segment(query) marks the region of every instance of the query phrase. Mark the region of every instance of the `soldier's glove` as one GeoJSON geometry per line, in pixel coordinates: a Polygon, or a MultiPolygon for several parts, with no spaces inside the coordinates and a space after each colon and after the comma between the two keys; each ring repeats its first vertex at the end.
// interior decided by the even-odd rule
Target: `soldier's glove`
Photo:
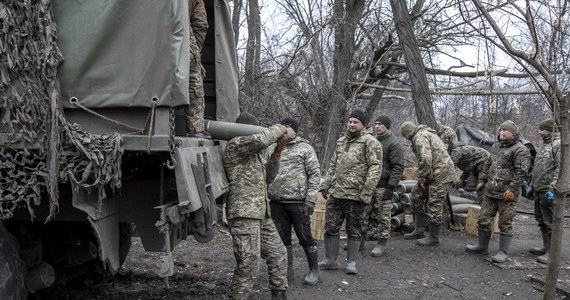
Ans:
{"type": "Polygon", "coordinates": [[[328,194],[327,196],[328,190],[329,189],[322,189],[317,192],[320,192],[324,199],[328,199],[328,194]]]}
{"type": "Polygon", "coordinates": [[[554,193],[552,191],[548,191],[545,193],[545,197],[548,204],[551,205],[554,203],[554,193]]]}
{"type": "Polygon", "coordinates": [[[389,186],[384,189],[384,193],[382,199],[385,200],[391,200],[393,198],[394,188],[390,186],[389,186]]]}
{"type": "Polygon", "coordinates": [[[307,215],[307,217],[312,215],[314,211],[315,207],[315,203],[310,202],[306,201],[305,200],[303,207],[303,212],[306,217],[307,215]]]}
{"type": "Polygon", "coordinates": [[[526,196],[527,198],[531,197],[534,191],[534,189],[532,185],[526,185],[526,196]]]}
{"type": "Polygon", "coordinates": [[[483,189],[485,185],[485,182],[483,181],[479,181],[477,184],[475,189],[477,190],[475,191],[479,191],[483,189]]]}
{"type": "Polygon", "coordinates": [[[284,150],[288,143],[288,139],[287,135],[282,135],[277,141],[277,145],[274,150],[272,154],[273,157],[277,157],[276,158],[281,156],[281,152],[284,150]]]}
{"type": "Polygon", "coordinates": [[[512,202],[514,200],[515,196],[515,194],[508,188],[504,193],[504,201],[507,202],[512,202]]]}
{"type": "Polygon", "coordinates": [[[429,185],[425,182],[422,180],[423,181],[418,181],[417,186],[420,190],[424,191],[427,190],[429,185]]]}

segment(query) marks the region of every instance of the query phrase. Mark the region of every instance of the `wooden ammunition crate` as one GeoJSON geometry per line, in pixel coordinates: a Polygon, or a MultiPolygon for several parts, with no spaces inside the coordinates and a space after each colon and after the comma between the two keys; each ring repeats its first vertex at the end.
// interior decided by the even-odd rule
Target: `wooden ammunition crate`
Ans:
{"type": "Polygon", "coordinates": [[[311,217],[311,231],[314,239],[317,240],[324,240],[325,228],[324,223],[325,225],[325,209],[316,209],[311,217]]]}
{"type": "MultiPolygon", "coordinates": [[[[466,233],[477,236],[478,234],[477,222],[479,218],[480,214],[481,207],[477,205],[472,205],[472,206],[468,208],[468,210],[466,222],[465,227],[464,229],[466,233]]],[[[495,233],[499,233],[500,231],[498,227],[498,223],[499,215],[497,214],[493,220],[491,225],[492,227],[492,232],[495,233]]]]}

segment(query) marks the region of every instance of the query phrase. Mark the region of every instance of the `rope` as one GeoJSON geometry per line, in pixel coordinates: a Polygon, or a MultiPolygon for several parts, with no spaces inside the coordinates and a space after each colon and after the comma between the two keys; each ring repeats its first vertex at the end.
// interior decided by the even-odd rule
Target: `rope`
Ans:
{"type": "Polygon", "coordinates": [[[142,129],[137,128],[121,122],[110,118],[100,114],[80,104],[77,98],[72,96],[69,100],[70,103],[85,111],[94,115],[102,119],[112,123],[116,125],[124,127],[135,131],[135,133],[144,133],[144,128],[142,129]]]}

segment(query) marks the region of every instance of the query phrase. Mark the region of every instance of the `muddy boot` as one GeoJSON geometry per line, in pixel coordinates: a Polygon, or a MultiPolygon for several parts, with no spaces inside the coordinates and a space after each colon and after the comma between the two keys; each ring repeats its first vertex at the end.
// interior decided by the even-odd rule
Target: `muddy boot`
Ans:
{"type": "Polygon", "coordinates": [[[473,253],[477,253],[486,255],[489,253],[488,250],[489,243],[491,236],[492,232],[490,231],[483,231],[479,230],[478,235],[479,241],[477,245],[466,245],[465,250],[465,251],[473,253]]]}
{"type": "MultiPolygon", "coordinates": [[[[359,251],[361,251],[365,249],[365,239],[363,235],[359,249],[359,251]]],[[[345,250],[349,249],[348,248],[348,243],[342,248],[345,250]]]]}
{"type": "Polygon", "coordinates": [[[345,271],[346,274],[350,274],[353,275],[357,274],[356,263],[356,259],[358,254],[359,248],[361,244],[361,240],[357,238],[352,238],[348,237],[347,248],[348,246],[347,253],[347,261],[345,271]]]}
{"type": "Polygon", "coordinates": [[[404,234],[404,239],[417,239],[424,238],[425,236],[425,230],[429,221],[429,216],[423,213],[417,213],[414,215],[415,225],[414,231],[408,234],[404,234]]]}
{"type": "Polygon", "coordinates": [[[274,300],[286,300],[287,298],[287,291],[285,290],[271,290],[271,299],[274,300]]]}
{"type": "Polygon", "coordinates": [[[543,235],[543,240],[545,235],[546,237],[544,244],[546,249],[545,253],[537,258],[537,261],[540,263],[544,264],[548,264],[549,258],[549,251],[550,245],[551,233],[547,233],[543,235]]]}
{"type": "Polygon", "coordinates": [[[379,257],[383,255],[384,254],[387,241],[387,239],[382,238],[380,239],[379,239],[377,244],[375,247],[371,252],[371,256],[375,257],[379,257]]]}
{"type": "Polygon", "coordinates": [[[416,244],[420,246],[436,246],[440,244],[440,236],[442,227],[442,223],[430,223],[429,234],[427,237],[420,239],[416,241],[416,244]]]}
{"type": "Polygon", "coordinates": [[[307,285],[314,285],[318,283],[319,276],[320,270],[319,272],[318,259],[318,250],[317,246],[313,246],[305,248],[304,248],[309,268],[309,273],[305,276],[304,280],[304,284],[307,285]]]}
{"type": "Polygon", "coordinates": [[[334,270],[338,269],[337,259],[339,248],[339,236],[333,236],[325,235],[325,241],[324,239],[325,247],[325,259],[317,264],[321,270],[334,270]]]}
{"type": "Polygon", "coordinates": [[[293,279],[294,275],[293,260],[293,252],[292,245],[288,246],[286,246],[287,252],[287,279],[289,280],[293,279]]]}
{"type": "Polygon", "coordinates": [[[548,229],[546,228],[540,228],[543,242],[543,247],[533,247],[529,249],[529,252],[534,255],[543,255],[547,252],[548,242],[549,244],[548,235],[548,229]]]}
{"type": "Polygon", "coordinates": [[[503,263],[508,259],[508,255],[510,246],[512,240],[512,236],[508,236],[502,235],[500,236],[500,240],[499,251],[493,256],[492,257],[492,261],[495,262],[499,263],[503,263]]]}

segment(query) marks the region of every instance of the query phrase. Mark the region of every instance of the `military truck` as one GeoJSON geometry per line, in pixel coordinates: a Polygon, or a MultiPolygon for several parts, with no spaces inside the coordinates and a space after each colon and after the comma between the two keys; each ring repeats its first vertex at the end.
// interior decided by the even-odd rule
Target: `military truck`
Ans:
{"type": "MultiPolygon", "coordinates": [[[[188,0],[157,1],[153,0],[76,1],[72,0],[38,1],[8,0],[0,4],[0,119],[0,265],[3,279],[0,283],[0,299],[19,299],[52,285],[55,281],[98,272],[115,274],[126,258],[134,227],[146,251],[164,251],[164,259],[158,263],[157,273],[166,277],[173,273],[170,251],[183,240],[192,236],[199,242],[209,242],[216,231],[216,203],[229,189],[222,163],[222,142],[215,139],[186,137],[183,107],[188,104],[189,38],[188,0]]],[[[206,0],[209,28],[203,51],[202,63],[207,72],[204,82],[207,120],[234,121],[239,112],[237,100],[238,88],[234,40],[229,9],[224,0],[206,0]]],[[[211,122],[224,135],[232,135],[223,124],[211,122]]]]}

